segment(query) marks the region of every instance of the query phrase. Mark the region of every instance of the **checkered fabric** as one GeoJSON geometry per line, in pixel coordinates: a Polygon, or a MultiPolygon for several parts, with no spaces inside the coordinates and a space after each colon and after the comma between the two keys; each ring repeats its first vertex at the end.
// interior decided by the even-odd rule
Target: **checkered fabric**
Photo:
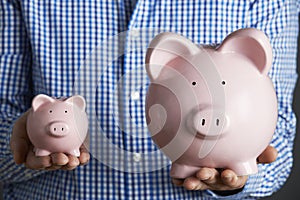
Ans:
{"type": "Polygon", "coordinates": [[[293,161],[292,154],[293,142],[295,135],[296,119],[292,109],[292,94],[297,79],[296,65],[299,1],[293,0],[211,0],[203,1],[141,0],[137,1],[123,0],[114,1],[104,0],[0,0],[0,7],[0,121],[0,181],[4,183],[4,199],[141,199],[250,199],[270,195],[283,185],[290,173],[293,161]],[[231,32],[244,27],[254,27],[266,33],[270,39],[274,57],[272,68],[269,74],[277,92],[279,110],[277,127],[271,144],[279,151],[278,159],[272,164],[259,165],[259,173],[250,176],[243,190],[239,193],[231,196],[221,197],[210,191],[188,191],[183,188],[174,186],[169,175],[170,162],[154,145],[148,133],[144,115],[145,96],[149,82],[146,75],[144,61],[146,48],[153,37],[163,31],[178,32],[198,44],[218,44],[231,32]],[[68,96],[81,93],[86,99],[90,123],[89,127],[91,162],[72,171],[39,171],[29,170],[22,166],[15,165],[10,151],[9,144],[13,122],[29,108],[33,95],[43,93],[56,97],[68,96]]]}

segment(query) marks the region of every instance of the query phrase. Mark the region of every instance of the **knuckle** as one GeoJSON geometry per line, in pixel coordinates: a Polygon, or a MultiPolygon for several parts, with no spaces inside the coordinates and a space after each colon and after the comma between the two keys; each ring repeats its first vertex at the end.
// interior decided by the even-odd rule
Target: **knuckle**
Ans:
{"type": "Polygon", "coordinates": [[[52,166],[51,165],[50,159],[47,157],[43,158],[42,157],[39,161],[39,166],[40,166],[44,168],[52,166]]]}

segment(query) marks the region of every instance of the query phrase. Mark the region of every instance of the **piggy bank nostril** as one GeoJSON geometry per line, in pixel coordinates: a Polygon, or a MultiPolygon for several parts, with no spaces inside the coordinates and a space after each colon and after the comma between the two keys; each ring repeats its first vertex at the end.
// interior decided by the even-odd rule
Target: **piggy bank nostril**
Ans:
{"type": "Polygon", "coordinates": [[[201,124],[203,127],[205,124],[205,119],[203,117],[201,124]]]}
{"type": "MultiPolygon", "coordinates": [[[[201,123],[202,126],[205,126],[206,122],[205,118],[202,118],[201,123]]],[[[220,124],[220,120],[218,117],[215,122],[216,126],[219,126],[220,124]]]]}
{"type": "Polygon", "coordinates": [[[220,121],[217,117],[216,121],[216,125],[219,126],[220,121]]]}
{"type": "Polygon", "coordinates": [[[55,122],[49,125],[49,129],[48,129],[50,134],[56,136],[63,136],[69,133],[69,129],[68,125],[62,122],[55,122]]]}

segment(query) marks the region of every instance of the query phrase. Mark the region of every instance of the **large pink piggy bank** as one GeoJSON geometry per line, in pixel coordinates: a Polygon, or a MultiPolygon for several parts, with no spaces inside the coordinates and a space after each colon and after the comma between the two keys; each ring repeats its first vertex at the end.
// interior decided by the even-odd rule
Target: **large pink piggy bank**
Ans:
{"type": "Polygon", "coordinates": [[[88,120],[85,111],[86,104],[84,98],[78,95],[73,96],[65,99],[56,99],[43,94],[40,94],[35,97],[32,102],[32,109],[29,114],[27,120],[27,128],[28,136],[35,148],[35,156],[46,156],[52,153],[60,152],[69,154],[78,157],[80,153],[79,149],[86,137],[88,129],[88,120]]]}
{"type": "Polygon", "coordinates": [[[257,172],[257,158],[269,144],[275,131],[277,120],[277,99],[273,85],[267,74],[272,64],[272,49],[268,39],[264,33],[256,29],[248,28],[235,31],[227,36],[223,42],[218,47],[208,46],[197,46],[186,38],[174,33],[162,33],[155,37],[149,46],[146,56],[146,69],[151,83],[148,89],[146,100],[146,116],[148,127],[154,141],[163,152],[172,161],[171,176],[177,178],[185,178],[192,175],[202,167],[221,168],[231,169],[239,175],[249,175],[257,172]]]}

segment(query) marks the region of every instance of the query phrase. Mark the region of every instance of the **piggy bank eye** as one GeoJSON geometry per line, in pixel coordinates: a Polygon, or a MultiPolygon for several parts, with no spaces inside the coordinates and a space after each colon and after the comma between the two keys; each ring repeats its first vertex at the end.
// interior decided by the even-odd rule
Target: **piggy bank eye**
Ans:
{"type": "Polygon", "coordinates": [[[53,111],[51,110],[49,110],[50,115],[53,111]]]}
{"type": "Polygon", "coordinates": [[[63,112],[68,113],[68,111],[66,110],[63,112]]]}
{"type": "Polygon", "coordinates": [[[193,87],[194,86],[198,83],[194,81],[192,83],[193,87]]]}
{"type": "Polygon", "coordinates": [[[224,80],[220,83],[223,85],[227,84],[226,83],[224,80]]]}

